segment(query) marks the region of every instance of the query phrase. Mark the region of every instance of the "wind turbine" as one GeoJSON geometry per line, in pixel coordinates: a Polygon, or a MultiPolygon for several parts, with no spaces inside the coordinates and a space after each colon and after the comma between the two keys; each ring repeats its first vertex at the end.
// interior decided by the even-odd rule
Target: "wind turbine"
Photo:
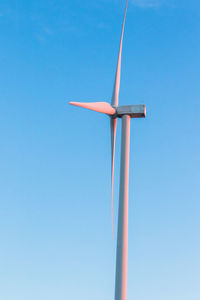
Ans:
{"type": "Polygon", "coordinates": [[[122,49],[124,30],[128,1],[127,0],[126,5],[122,29],[119,53],[116,73],[111,104],[104,102],[83,103],[77,102],[70,102],[70,104],[92,110],[97,112],[106,114],[110,117],[111,139],[111,199],[112,221],[112,234],[113,232],[113,190],[114,168],[115,144],[117,121],[118,117],[122,119],[121,144],[121,153],[120,176],[119,203],[118,218],[117,248],[116,257],[116,267],[115,290],[115,300],[127,300],[127,268],[128,246],[128,197],[129,175],[130,127],[130,118],[145,118],[146,114],[146,105],[138,105],[118,106],[119,93],[120,85],[121,65],[122,49]]]}

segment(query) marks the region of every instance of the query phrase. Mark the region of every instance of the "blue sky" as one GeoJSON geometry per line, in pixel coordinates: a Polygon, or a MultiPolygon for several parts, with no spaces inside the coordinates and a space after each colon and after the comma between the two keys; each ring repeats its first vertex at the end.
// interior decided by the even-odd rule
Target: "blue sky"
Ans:
{"type": "MultiPolygon", "coordinates": [[[[109,101],[112,93],[125,0],[72,1],[64,0],[31,1],[27,0],[0,0],[0,126],[1,136],[0,159],[0,206],[0,235],[1,239],[0,256],[0,299],[15,300],[113,299],[114,285],[116,239],[112,242],[110,206],[110,146],[109,119],[103,115],[69,106],[68,101],[109,101]]],[[[200,294],[199,280],[200,276],[200,243],[199,239],[200,223],[199,215],[200,211],[199,173],[200,165],[200,117],[200,6],[199,1],[155,0],[132,0],[129,4],[124,38],[120,97],[119,104],[147,104],[147,116],[146,120],[132,120],[131,129],[129,219],[128,299],[147,300],[199,300],[200,294]]],[[[117,218],[120,146],[120,121],[117,133],[114,200],[115,234],[117,218]]]]}

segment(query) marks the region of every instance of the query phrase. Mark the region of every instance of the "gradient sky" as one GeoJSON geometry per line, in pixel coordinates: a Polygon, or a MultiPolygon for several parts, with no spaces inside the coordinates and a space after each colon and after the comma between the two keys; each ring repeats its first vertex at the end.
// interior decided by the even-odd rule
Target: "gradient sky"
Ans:
{"type": "MultiPolygon", "coordinates": [[[[117,133],[114,203],[115,240],[112,242],[110,203],[110,137],[108,117],[97,113],[69,106],[68,101],[110,101],[112,93],[125,0],[64,0],[9,0],[0,0],[0,129],[1,133],[0,164],[0,299],[5,300],[103,300],[113,299],[114,289],[115,258],[120,146],[120,121],[117,133]]],[[[147,116],[145,120],[131,120],[129,226],[128,300],[200,300],[200,294],[200,174],[200,4],[199,0],[182,1],[178,0],[132,0],[129,4],[125,31],[122,64],[122,76],[119,103],[124,104],[147,104],[147,116]]]]}

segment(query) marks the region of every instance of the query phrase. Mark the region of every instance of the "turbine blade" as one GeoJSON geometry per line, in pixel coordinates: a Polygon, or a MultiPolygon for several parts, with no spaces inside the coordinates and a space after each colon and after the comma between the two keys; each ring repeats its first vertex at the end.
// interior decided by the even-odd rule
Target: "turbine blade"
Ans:
{"type": "Polygon", "coordinates": [[[74,102],[70,102],[69,104],[85,108],[91,110],[101,113],[102,113],[110,115],[114,115],[116,111],[116,109],[112,107],[109,103],[105,102],[96,102],[86,103],[74,102]]]}
{"type": "Polygon", "coordinates": [[[119,93],[120,85],[121,67],[122,48],[123,40],[124,30],[126,15],[128,3],[128,0],[127,0],[126,5],[124,17],[122,29],[120,45],[118,60],[116,73],[114,86],[112,99],[111,103],[113,107],[114,106],[117,107],[118,105],[119,93]]]}
{"type": "Polygon", "coordinates": [[[117,122],[117,118],[113,119],[111,117],[110,121],[111,135],[111,210],[112,228],[112,235],[114,239],[113,219],[113,193],[114,175],[114,167],[115,149],[115,144],[116,132],[117,122]]]}

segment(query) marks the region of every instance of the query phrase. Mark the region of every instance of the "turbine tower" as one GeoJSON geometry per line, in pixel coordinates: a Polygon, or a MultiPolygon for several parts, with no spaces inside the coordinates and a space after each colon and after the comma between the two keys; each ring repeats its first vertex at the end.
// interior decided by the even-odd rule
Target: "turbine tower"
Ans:
{"type": "Polygon", "coordinates": [[[145,118],[146,114],[146,105],[136,105],[118,106],[119,93],[120,85],[121,65],[122,49],[124,30],[128,1],[127,0],[126,5],[122,29],[121,37],[117,67],[111,103],[103,102],[82,103],[78,102],[70,102],[70,104],[92,110],[97,112],[106,114],[110,117],[111,139],[111,202],[112,224],[112,234],[113,232],[113,191],[114,169],[115,143],[117,121],[118,117],[122,119],[121,144],[121,153],[120,176],[119,202],[118,219],[117,247],[116,256],[116,266],[115,289],[115,300],[127,300],[127,268],[128,246],[128,198],[129,176],[129,157],[130,135],[130,118],[145,118]]]}

